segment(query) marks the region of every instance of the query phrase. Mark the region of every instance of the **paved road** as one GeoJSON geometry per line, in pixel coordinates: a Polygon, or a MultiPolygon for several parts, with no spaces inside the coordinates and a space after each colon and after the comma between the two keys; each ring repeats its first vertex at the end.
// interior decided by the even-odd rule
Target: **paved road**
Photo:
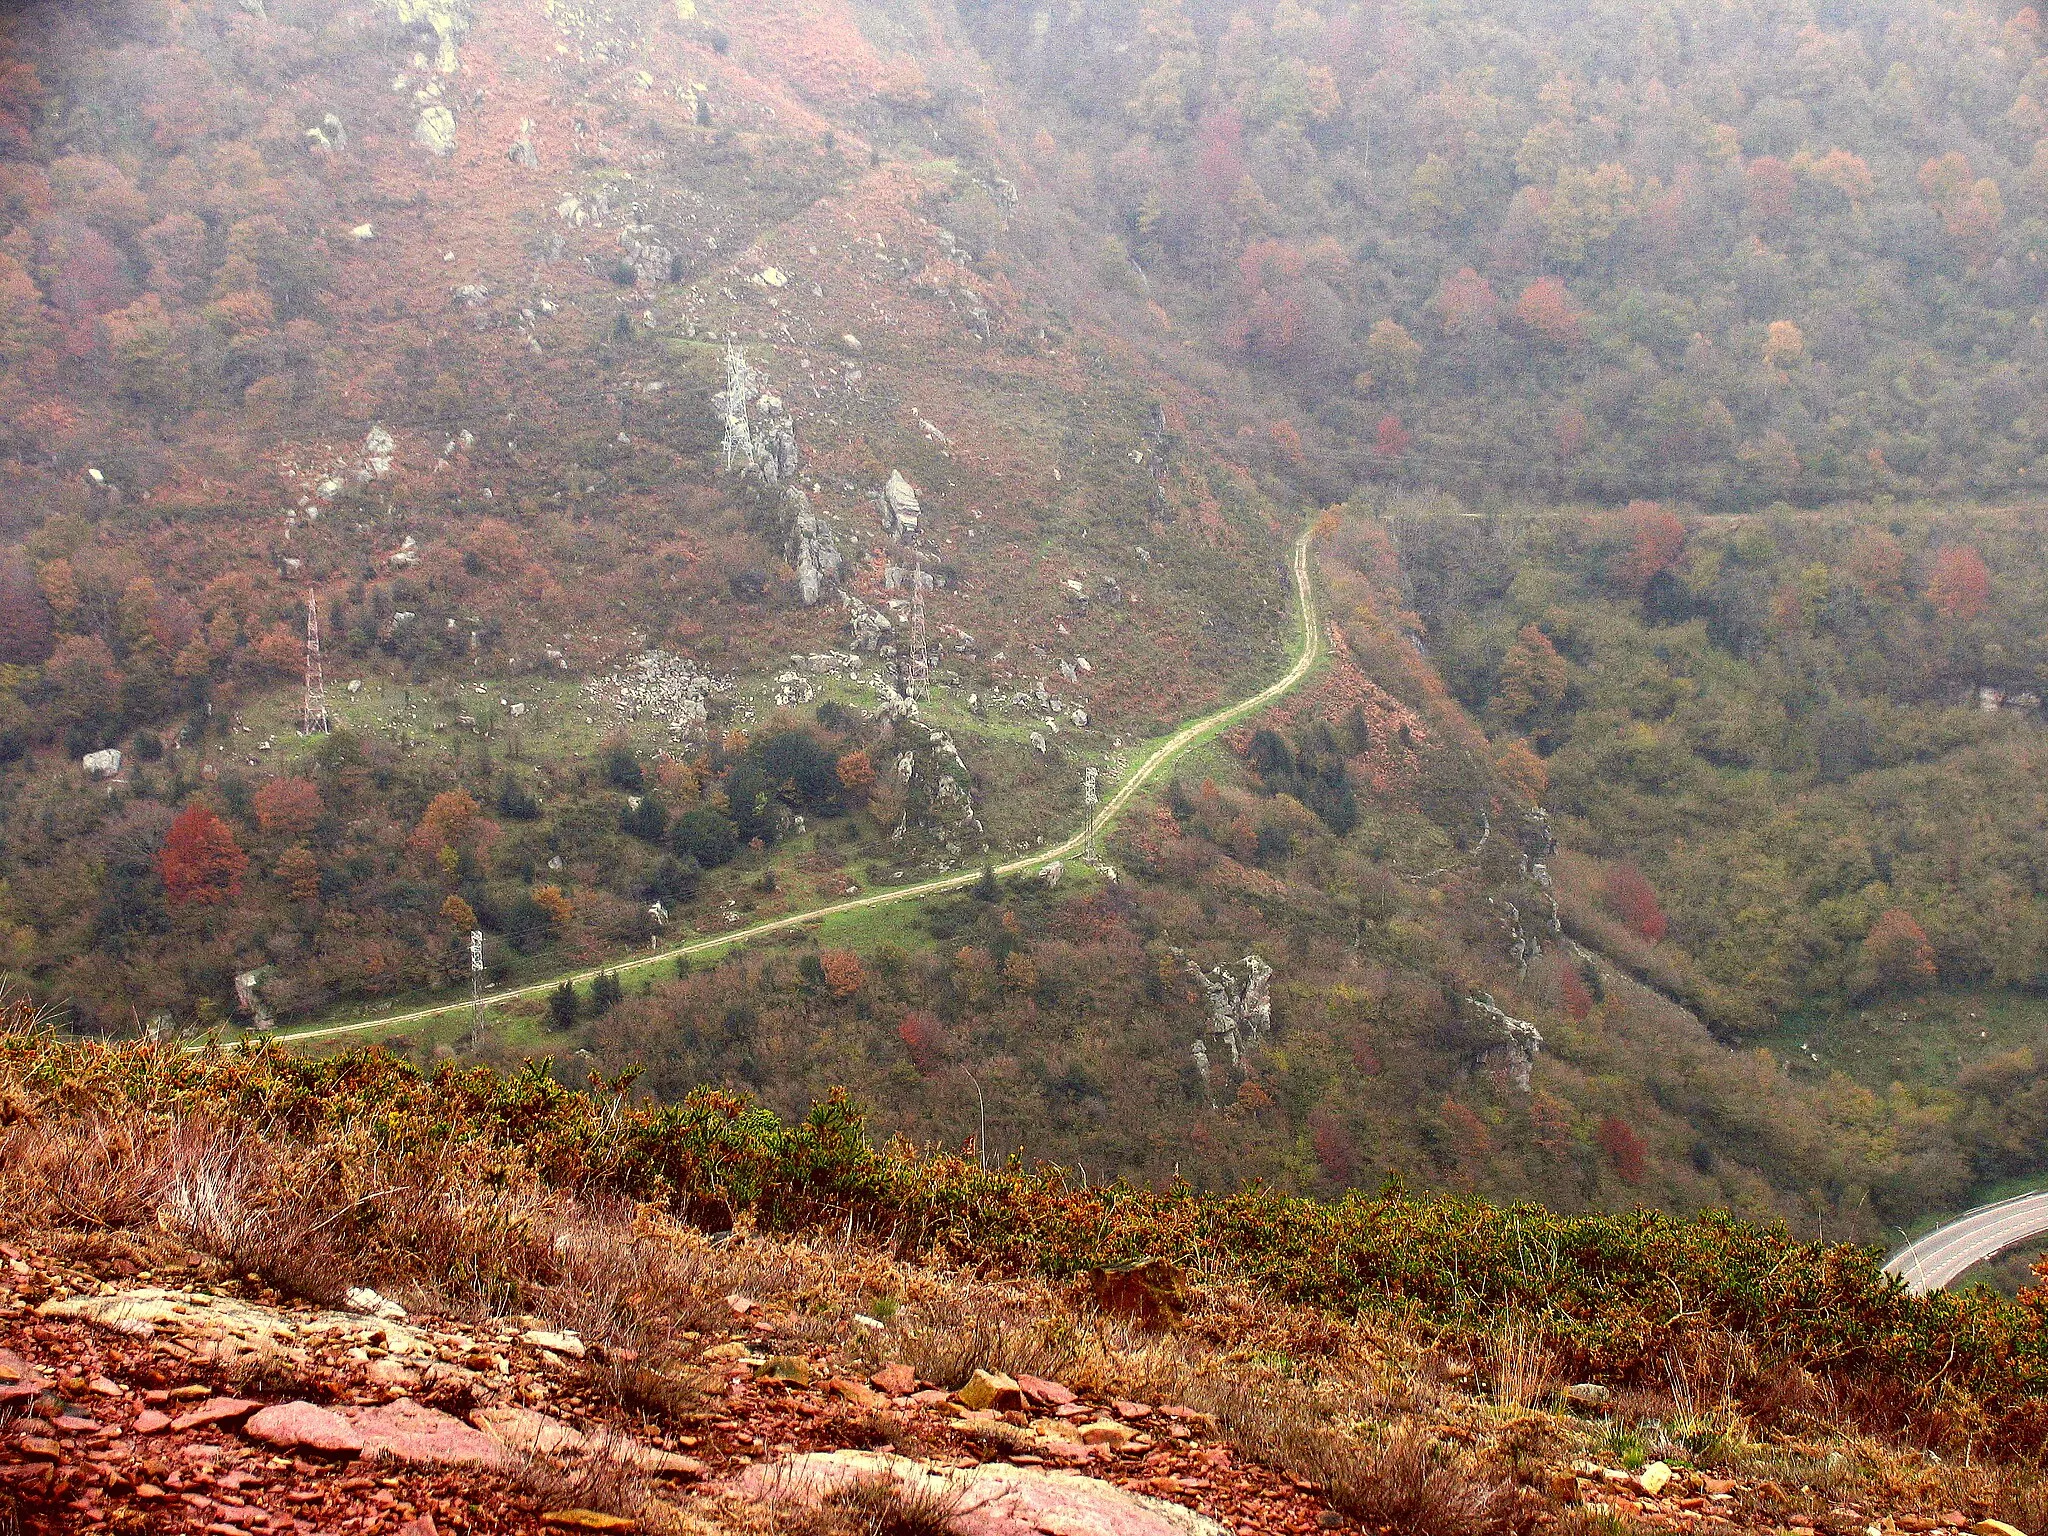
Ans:
{"type": "MultiPolygon", "coordinates": [[[[1314,602],[1309,533],[1305,531],[1294,548],[1292,563],[1302,650],[1286,673],[1255,695],[1185,725],[1152,752],[1099,806],[1097,827],[1105,830],[1130,801],[1185,750],[1281,697],[1302,682],[1323,652],[1323,637],[1314,602]]],[[[490,1003],[543,995],[567,980],[588,982],[605,970],[624,972],[675,957],[723,948],[736,942],[816,921],[831,915],[912,900],[969,886],[980,878],[980,870],[971,870],[839,901],[652,952],[621,956],[618,962],[488,994],[490,1003]]],[[[464,1000],[276,1035],[281,1042],[310,1041],[415,1023],[469,1008],[464,1000]]],[[[1088,837],[1085,827],[1058,845],[994,866],[999,877],[1023,872],[1080,854],[1088,837]]]]}
{"type": "Polygon", "coordinates": [[[1977,1208],[1908,1245],[1885,1261],[1884,1270],[1905,1280],[1909,1291],[1921,1293],[1945,1288],[1974,1265],[2028,1238],[2048,1232],[2048,1191],[2036,1191],[1977,1208]]]}

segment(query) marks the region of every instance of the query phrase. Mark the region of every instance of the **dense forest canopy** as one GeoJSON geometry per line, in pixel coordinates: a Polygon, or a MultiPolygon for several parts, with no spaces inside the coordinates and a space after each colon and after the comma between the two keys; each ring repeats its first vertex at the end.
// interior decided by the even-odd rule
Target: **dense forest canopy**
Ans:
{"type": "Polygon", "coordinates": [[[1683,497],[1720,508],[1921,491],[2004,497],[2040,485],[2048,185],[2048,70],[2036,11],[2016,5],[1538,4],[1223,5],[1156,0],[1057,7],[970,4],[974,34],[1070,137],[1060,171],[1088,184],[1112,226],[1098,253],[1106,276],[1290,388],[1348,474],[1597,498],[1683,497]]]}

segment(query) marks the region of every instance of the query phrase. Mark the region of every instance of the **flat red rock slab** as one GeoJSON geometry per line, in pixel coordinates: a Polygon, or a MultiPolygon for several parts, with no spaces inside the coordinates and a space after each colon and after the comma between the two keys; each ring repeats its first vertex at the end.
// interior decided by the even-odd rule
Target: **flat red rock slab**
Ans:
{"type": "Polygon", "coordinates": [[[455,1418],[405,1397],[379,1407],[345,1410],[343,1415],[360,1439],[364,1451],[386,1455],[400,1461],[438,1465],[500,1467],[511,1465],[513,1458],[497,1441],[455,1418]]]}
{"type": "Polygon", "coordinates": [[[173,1421],[171,1429],[181,1432],[211,1424],[244,1418],[262,1406],[260,1402],[235,1398],[213,1398],[173,1421]]]}
{"type": "Polygon", "coordinates": [[[307,1449],[324,1453],[354,1455],[365,1449],[362,1437],[340,1414],[301,1400],[271,1405],[258,1411],[244,1424],[244,1433],[254,1439],[277,1447],[307,1449]]]}
{"type": "Polygon", "coordinates": [[[137,1415],[131,1427],[136,1434],[155,1434],[168,1430],[173,1422],[170,1416],[154,1408],[145,1408],[137,1415]]]}
{"type": "Polygon", "coordinates": [[[1056,1407],[1075,1402],[1076,1394],[1061,1383],[1027,1374],[1019,1374],[1013,1378],[1030,1401],[1043,1406],[1056,1407]]]}

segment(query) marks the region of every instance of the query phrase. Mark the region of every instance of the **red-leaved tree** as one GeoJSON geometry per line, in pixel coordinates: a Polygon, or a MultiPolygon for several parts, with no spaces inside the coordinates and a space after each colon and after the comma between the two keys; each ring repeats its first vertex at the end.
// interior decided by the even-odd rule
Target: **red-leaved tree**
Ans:
{"type": "Polygon", "coordinates": [[[898,1027],[898,1034],[920,1073],[928,1073],[942,1064],[945,1055],[946,1039],[945,1027],[937,1015],[927,1010],[913,1010],[905,1014],[898,1027]]]}
{"type": "Polygon", "coordinates": [[[1639,1184],[1645,1176],[1647,1163],[1647,1145],[1641,1136],[1625,1121],[1613,1114],[1602,1119],[1596,1134],[1596,1141],[1613,1165],[1618,1177],[1628,1184],[1639,1184]]]}
{"type": "Polygon", "coordinates": [[[193,801],[172,822],[158,860],[159,870],[171,905],[215,905],[233,900],[240,895],[242,878],[249,862],[230,826],[203,802],[193,801]]]}
{"type": "Polygon", "coordinates": [[[1968,622],[1980,617],[1988,607],[1991,580],[1989,571],[1980,555],[1971,546],[1957,545],[1943,548],[1934,559],[1927,589],[1929,600],[1944,618],[1968,622]]]}
{"type": "Polygon", "coordinates": [[[1873,924],[1861,946],[1864,960],[1877,986],[1895,990],[1912,990],[1930,983],[1937,975],[1937,962],[1932,946],[1920,924],[1906,911],[1894,908],[1883,912],[1873,924]]]}
{"type": "Polygon", "coordinates": [[[1669,926],[1654,889],[1639,869],[1631,863],[1625,862],[1615,866],[1606,879],[1603,895],[1606,906],[1622,923],[1639,936],[1654,943],[1662,939],[1669,926]]]}

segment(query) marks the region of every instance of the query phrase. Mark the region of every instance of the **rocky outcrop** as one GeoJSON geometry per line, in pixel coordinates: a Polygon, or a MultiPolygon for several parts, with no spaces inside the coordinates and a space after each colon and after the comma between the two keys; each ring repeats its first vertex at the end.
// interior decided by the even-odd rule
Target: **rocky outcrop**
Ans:
{"type": "Polygon", "coordinates": [[[901,540],[908,541],[917,535],[921,511],[916,492],[909,481],[898,471],[892,471],[879,496],[885,530],[901,540]]]}
{"type": "Polygon", "coordinates": [[[1544,1042],[1535,1024],[1509,1016],[1485,992],[1467,996],[1466,1005],[1484,1025],[1498,1032],[1498,1041],[1484,1050],[1482,1059],[1498,1067],[1517,1091],[1529,1093],[1535,1060],[1544,1042]]]}
{"type": "Polygon", "coordinates": [[[893,767],[905,790],[905,812],[891,838],[900,845],[914,832],[935,842],[943,856],[936,862],[948,869],[969,853],[988,851],[988,835],[972,800],[971,776],[950,734],[923,725],[915,719],[914,706],[896,722],[897,755],[893,767]]]}
{"type": "Polygon", "coordinates": [[[834,532],[829,522],[812,510],[808,498],[799,487],[789,486],[784,501],[790,513],[785,551],[796,573],[801,600],[808,608],[818,602],[825,582],[837,578],[843,564],[834,532]]]}
{"type": "Polygon", "coordinates": [[[1220,964],[1206,971],[1183,952],[1175,951],[1207,1000],[1208,1018],[1204,1033],[1208,1039],[1221,1042],[1228,1049],[1233,1065],[1240,1064],[1245,1053],[1272,1029],[1270,989],[1274,970],[1256,954],[1249,954],[1234,966],[1220,964]]]}
{"type": "Polygon", "coordinates": [[[443,75],[455,73],[459,63],[456,44],[469,28],[470,22],[468,7],[457,0],[379,0],[380,7],[393,15],[403,27],[431,29],[436,42],[435,69],[443,75]]]}
{"type": "Polygon", "coordinates": [[[842,591],[840,597],[848,627],[848,643],[855,652],[866,654],[878,654],[893,636],[893,625],[887,616],[853,595],[842,591]]]}
{"type": "Polygon", "coordinates": [[[507,151],[507,157],[513,164],[525,169],[540,169],[540,161],[532,142],[533,120],[522,116],[519,123],[518,131],[507,151]]]}
{"type": "MultiPolygon", "coordinates": [[[[817,512],[797,481],[800,457],[793,418],[780,397],[759,391],[759,380],[740,347],[728,347],[725,352],[726,388],[717,396],[724,423],[722,450],[724,468],[777,493],[784,530],[784,553],[796,575],[800,600],[807,608],[820,602],[826,584],[837,579],[843,564],[831,522],[817,512]]],[[[842,594],[855,609],[853,643],[857,650],[878,651],[889,626],[880,615],[842,594]],[[865,614],[881,620],[881,630],[863,619],[865,614]]]]}
{"type": "Polygon", "coordinates": [[[415,143],[437,157],[446,157],[453,152],[457,145],[456,124],[452,111],[436,102],[421,108],[413,136],[415,143]]]}

